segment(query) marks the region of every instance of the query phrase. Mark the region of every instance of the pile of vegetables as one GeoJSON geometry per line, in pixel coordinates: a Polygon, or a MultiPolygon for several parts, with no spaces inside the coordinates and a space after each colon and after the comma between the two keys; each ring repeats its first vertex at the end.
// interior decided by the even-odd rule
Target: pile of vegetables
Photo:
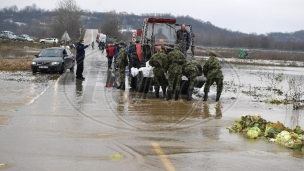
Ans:
{"type": "Polygon", "coordinates": [[[263,137],[267,140],[272,142],[276,142],[276,143],[295,150],[296,151],[302,151],[302,147],[304,147],[304,133],[303,129],[299,126],[296,126],[295,129],[291,129],[287,127],[286,127],[281,123],[278,120],[277,123],[268,122],[264,119],[258,114],[256,114],[252,116],[250,115],[243,115],[240,120],[236,120],[234,125],[226,128],[231,132],[237,133],[240,132],[245,133],[246,137],[252,139],[263,137]]]}

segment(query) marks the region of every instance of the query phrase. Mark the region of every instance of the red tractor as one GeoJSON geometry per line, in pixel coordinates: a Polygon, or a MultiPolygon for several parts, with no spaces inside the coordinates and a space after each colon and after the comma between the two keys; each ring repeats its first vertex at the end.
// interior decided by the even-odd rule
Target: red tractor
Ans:
{"type": "MultiPolygon", "coordinates": [[[[152,89],[152,81],[153,75],[152,68],[148,67],[148,62],[153,54],[160,49],[161,45],[165,45],[167,48],[167,53],[173,50],[174,46],[177,42],[176,37],[176,31],[181,28],[181,24],[176,24],[176,19],[162,18],[146,18],[143,22],[142,29],[137,29],[137,43],[131,46],[130,49],[131,51],[129,67],[129,80],[130,86],[140,92],[147,92],[152,89]],[[136,76],[131,74],[131,68],[137,68],[139,71],[136,76]]],[[[190,42],[191,42],[189,50],[185,53],[188,58],[194,57],[194,36],[191,25],[186,24],[186,28],[190,33],[190,42]]],[[[184,94],[188,88],[187,79],[183,79],[182,83],[182,93],[184,94]]],[[[198,77],[198,83],[196,87],[201,87],[204,83],[203,77],[198,77]]]]}

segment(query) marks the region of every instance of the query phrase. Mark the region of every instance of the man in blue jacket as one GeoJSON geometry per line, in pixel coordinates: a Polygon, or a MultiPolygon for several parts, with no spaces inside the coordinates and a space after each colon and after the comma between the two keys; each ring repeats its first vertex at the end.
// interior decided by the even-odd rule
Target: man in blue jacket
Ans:
{"type": "Polygon", "coordinates": [[[76,79],[83,80],[85,79],[82,74],[83,72],[84,61],[85,55],[85,48],[89,47],[90,45],[91,44],[85,45],[84,46],[84,41],[82,38],[77,45],[76,49],[77,53],[76,56],[77,66],[76,75],[76,79]]]}

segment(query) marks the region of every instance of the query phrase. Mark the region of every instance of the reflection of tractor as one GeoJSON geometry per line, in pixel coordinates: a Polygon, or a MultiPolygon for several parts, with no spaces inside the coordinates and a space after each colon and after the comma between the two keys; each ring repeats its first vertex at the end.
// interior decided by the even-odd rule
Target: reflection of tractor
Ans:
{"type": "Polygon", "coordinates": [[[240,58],[247,59],[245,58],[250,58],[247,51],[245,50],[239,50],[238,53],[238,57],[240,58]]]}
{"type": "MultiPolygon", "coordinates": [[[[130,86],[140,92],[148,92],[152,87],[152,83],[153,73],[152,68],[148,66],[148,62],[153,54],[160,49],[161,45],[165,45],[167,48],[167,53],[173,50],[174,46],[176,42],[176,30],[180,28],[181,24],[176,24],[176,19],[156,18],[146,18],[143,22],[142,29],[137,29],[137,37],[139,37],[140,42],[130,47],[131,51],[129,67],[129,80],[130,86]],[[134,74],[133,69],[139,71],[134,74]]],[[[186,28],[189,29],[191,42],[190,47],[190,53],[186,53],[186,55],[194,56],[194,45],[192,29],[191,25],[186,25],[186,28]]],[[[188,88],[187,78],[182,80],[182,93],[185,93],[188,88]]],[[[198,82],[197,87],[202,87],[204,82],[202,77],[198,77],[198,82]]]]}

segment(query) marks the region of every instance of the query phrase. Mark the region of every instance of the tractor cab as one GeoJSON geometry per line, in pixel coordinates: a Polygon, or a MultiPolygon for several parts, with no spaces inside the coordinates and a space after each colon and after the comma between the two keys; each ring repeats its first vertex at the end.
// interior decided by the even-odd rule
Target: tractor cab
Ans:
{"type": "Polygon", "coordinates": [[[145,18],[143,24],[142,29],[138,29],[137,34],[140,38],[142,47],[143,59],[141,66],[145,66],[145,63],[150,59],[152,55],[158,51],[162,45],[166,46],[168,50],[167,53],[171,51],[173,49],[174,45],[176,42],[176,28],[175,30],[176,24],[176,19],[158,18],[145,18]]]}

